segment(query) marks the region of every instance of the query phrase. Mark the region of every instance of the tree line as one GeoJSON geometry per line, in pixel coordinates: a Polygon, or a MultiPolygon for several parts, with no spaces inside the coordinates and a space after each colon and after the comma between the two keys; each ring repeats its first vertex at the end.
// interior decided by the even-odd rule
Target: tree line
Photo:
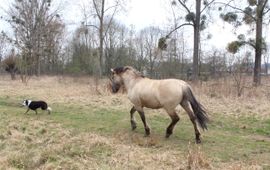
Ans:
{"type": "MultiPolygon", "coordinates": [[[[184,78],[196,81],[200,78],[218,77],[218,75],[232,73],[240,65],[245,65],[249,74],[253,74],[254,85],[261,84],[262,63],[262,56],[267,57],[267,45],[266,41],[267,35],[263,36],[263,29],[269,18],[270,9],[268,0],[248,0],[238,1],[196,0],[195,2],[186,0],[173,0],[168,2],[174,15],[173,21],[170,25],[150,26],[140,30],[135,30],[132,26],[128,27],[116,19],[116,15],[124,9],[127,1],[121,0],[108,1],[104,0],[89,0],[86,4],[82,4],[80,10],[83,17],[80,23],[72,34],[67,32],[68,25],[64,21],[60,6],[55,6],[52,0],[15,0],[1,18],[9,24],[13,32],[12,36],[3,30],[0,37],[0,61],[5,70],[9,72],[14,80],[16,73],[20,74],[23,81],[27,81],[28,77],[34,75],[39,76],[43,74],[56,74],[93,75],[99,78],[109,73],[110,68],[122,65],[132,65],[149,76],[158,78],[169,77],[175,77],[184,78]],[[229,43],[226,49],[212,49],[204,50],[201,46],[201,39],[202,35],[213,22],[213,18],[217,13],[223,21],[233,25],[238,35],[235,41],[229,43]],[[182,28],[193,30],[193,47],[189,47],[182,28]],[[238,33],[237,30],[242,27],[249,28],[246,33],[238,33]],[[13,48],[8,52],[3,52],[8,46],[13,48]],[[67,33],[71,38],[67,40],[67,33]],[[244,61],[241,63],[235,61],[244,61]]],[[[207,38],[211,38],[210,34],[207,38]]]]}

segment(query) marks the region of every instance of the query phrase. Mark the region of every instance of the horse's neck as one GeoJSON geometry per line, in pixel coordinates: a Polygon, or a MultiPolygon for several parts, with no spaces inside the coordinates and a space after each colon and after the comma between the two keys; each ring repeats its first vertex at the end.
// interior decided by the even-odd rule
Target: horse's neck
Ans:
{"type": "Polygon", "coordinates": [[[125,88],[127,91],[128,92],[134,87],[138,80],[137,78],[129,76],[130,77],[126,77],[124,80],[124,84],[125,88]]]}

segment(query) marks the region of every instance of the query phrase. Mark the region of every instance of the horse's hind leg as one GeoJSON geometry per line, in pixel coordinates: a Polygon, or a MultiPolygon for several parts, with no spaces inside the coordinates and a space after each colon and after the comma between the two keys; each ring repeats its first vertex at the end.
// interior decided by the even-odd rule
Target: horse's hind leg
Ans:
{"type": "Polygon", "coordinates": [[[184,100],[180,103],[181,105],[188,114],[192,123],[194,127],[196,139],[196,143],[201,143],[200,134],[200,133],[197,126],[196,121],[196,116],[195,116],[190,104],[187,100],[184,100]]]}
{"type": "Polygon", "coordinates": [[[131,123],[131,126],[132,130],[135,130],[137,126],[136,123],[134,116],[134,114],[136,111],[135,107],[133,106],[130,111],[130,115],[131,121],[130,119],[131,123]]]}
{"type": "Polygon", "coordinates": [[[174,111],[173,114],[169,114],[169,116],[170,116],[172,121],[171,122],[169,126],[167,127],[166,134],[166,138],[170,138],[169,137],[173,132],[174,127],[176,123],[181,119],[179,117],[174,111]]]}

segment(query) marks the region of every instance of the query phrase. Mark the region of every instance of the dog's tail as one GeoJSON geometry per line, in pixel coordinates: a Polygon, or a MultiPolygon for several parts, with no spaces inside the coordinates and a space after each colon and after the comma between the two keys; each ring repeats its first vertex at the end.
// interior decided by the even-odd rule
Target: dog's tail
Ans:
{"type": "Polygon", "coordinates": [[[52,110],[51,107],[47,107],[48,113],[49,114],[50,114],[52,110]]]}

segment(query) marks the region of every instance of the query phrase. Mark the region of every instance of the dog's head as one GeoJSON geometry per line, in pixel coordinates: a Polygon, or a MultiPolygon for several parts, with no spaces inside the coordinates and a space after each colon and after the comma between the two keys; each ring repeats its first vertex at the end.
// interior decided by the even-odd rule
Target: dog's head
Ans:
{"type": "Polygon", "coordinates": [[[24,100],[22,104],[22,106],[29,106],[29,105],[31,102],[31,100],[24,100]]]}

